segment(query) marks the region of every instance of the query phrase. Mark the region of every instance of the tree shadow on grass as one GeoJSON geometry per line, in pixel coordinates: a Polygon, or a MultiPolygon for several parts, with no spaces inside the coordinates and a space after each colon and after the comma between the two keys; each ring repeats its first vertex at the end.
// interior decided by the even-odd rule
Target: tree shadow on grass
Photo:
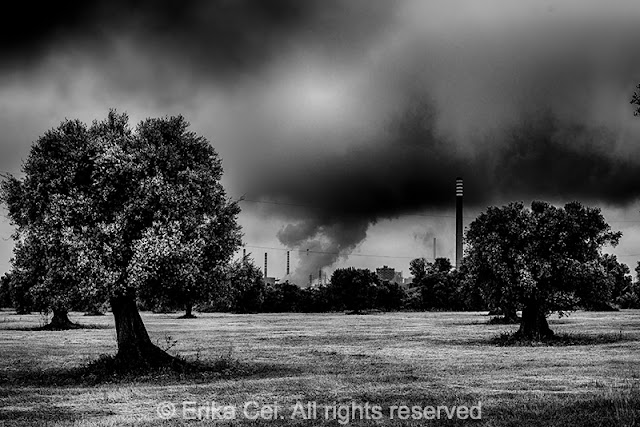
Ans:
{"type": "Polygon", "coordinates": [[[159,368],[141,367],[133,368],[129,365],[124,365],[113,355],[102,355],[96,360],[85,365],[71,368],[58,368],[42,370],[32,370],[28,369],[0,372],[0,385],[51,387],[55,386],[92,386],[101,384],[140,383],[165,384],[186,382],[191,383],[208,382],[223,379],[250,378],[263,378],[289,376],[298,372],[292,366],[266,363],[246,362],[226,357],[222,357],[210,360],[197,360],[193,361],[182,359],[184,363],[179,371],[168,367],[159,368]]]}
{"type": "Polygon", "coordinates": [[[51,327],[48,323],[47,325],[31,326],[16,326],[0,327],[0,331],[4,330],[7,331],[64,331],[84,329],[94,330],[103,329],[114,329],[114,325],[108,324],[95,324],[73,323],[74,326],[69,328],[59,328],[51,327]]]}
{"type": "Polygon", "coordinates": [[[503,316],[494,316],[489,319],[485,324],[492,325],[516,325],[520,324],[521,320],[521,317],[517,316],[513,319],[508,318],[503,316]]]}
{"type": "Polygon", "coordinates": [[[640,339],[640,334],[628,332],[606,333],[597,334],[575,333],[557,333],[551,337],[539,340],[531,339],[522,339],[517,334],[517,330],[512,331],[505,331],[496,336],[472,338],[465,337],[441,339],[435,338],[430,339],[433,343],[464,346],[488,346],[511,347],[565,347],[572,346],[603,345],[639,341],[640,339]]]}
{"type": "Polygon", "coordinates": [[[534,339],[523,339],[515,332],[504,332],[499,335],[489,339],[486,343],[493,345],[502,346],[573,346],[594,345],[609,344],[623,342],[635,341],[639,337],[621,331],[617,333],[589,334],[575,333],[561,333],[538,340],[534,339]]]}

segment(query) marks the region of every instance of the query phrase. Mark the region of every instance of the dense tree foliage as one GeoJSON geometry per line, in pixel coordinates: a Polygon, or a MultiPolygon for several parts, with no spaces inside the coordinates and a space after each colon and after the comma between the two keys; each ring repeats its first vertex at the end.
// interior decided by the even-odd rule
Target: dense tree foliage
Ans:
{"type": "Polygon", "coordinates": [[[432,263],[427,263],[427,274],[419,283],[421,290],[423,308],[430,309],[441,309],[450,308],[456,304],[456,284],[452,279],[451,272],[453,268],[449,259],[445,258],[438,258],[432,263]]]}
{"type": "Polygon", "coordinates": [[[467,235],[467,252],[469,275],[482,290],[492,305],[506,309],[509,300],[523,308],[522,319],[518,333],[525,338],[542,338],[553,334],[548,325],[546,317],[550,312],[570,310],[600,298],[609,299],[612,286],[602,262],[602,246],[617,244],[622,233],[612,232],[598,208],[585,207],[574,201],[561,208],[542,202],[533,202],[530,210],[521,203],[512,203],[501,208],[495,207],[490,208],[471,223],[467,235]]]}
{"type": "Polygon", "coordinates": [[[0,307],[10,307],[14,306],[11,295],[11,272],[4,274],[0,279],[0,307]]]}
{"type": "Polygon", "coordinates": [[[619,262],[616,256],[611,254],[602,254],[601,263],[611,283],[611,302],[618,304],[621,297],[632,285],[632,279],[629,268],[626,264],[619,262]]]}
{"type": "Polygon", "coordinates": [[[376,287],[374,308],[380,309],[386,311],[394,311],[403,308],[407,295],[402,285],[394,282],[383,281],[376,287]]]}
{"type": "Polygon", "coordinates": [[[228,302],[230,311],[238,313],[248,313],[261,311],[265,299],[266,289],[262,271],[250,261],[247,258],[233,263],[227,270],[224,283],[220,293],[218,295],[223,298],[228,298],[228,302]]]}
{"type": "Polygon", "coordinates": [[[636,274],[636,281],[628,283],[622,290],[621,288],[620,295],[616,299],[616,304],[621,308],[640,308],[640,260],[635,268],[636,274]]]}
{"type": "Polygon", "coordinates": [[[33,309],[33,302],[29,290],[29,284],[16,280],[16,276],[11,270],[3,275],[1,282],[3,298],[7,306],[13,307],[17,314],[30,314],[33,309]]]}
{"type": "Polygon", "coordinates": [[[342,308],[358,313],[368,309],[373,308],[376,289],[379,284],[379,280],[377,276],[369,270],[350,267],[338,269],[334,271],[331,277],[329,288],[330,292],[343,307],[342,308]]]}
{"type": "Polygon", "coordinates": [[[296,285],[286,281],[284,282],[266,286],[264,304],[264,311],[271,312],[300,312],[304,311],[304,291],[296,285]]]}
{"type": "Polygon", "coordinates": [[[67,308],[85,296],[108,299],[116,321],[118,357],[130,363],[161,364],[174,361],[152,344],[137,310],[136,298],[144,299],[153,296],[175,299],[186,305],[209,293],[208,285],[222,264],[227,262],[240,243],[240,229],[236,222],[239,206],[227,198],[220,182],[222,167],[217,153],[205,139],[188,130],[188,124],[181,116],[144,120],[133,131],[128,124],[128,116],[111,111],[106,119],[88,126],[76,120],[69,120],[47,132],[35,142],[23,167],[24,179],[8,178],[2,182],[2,196],[16,229],[15,235],[16,245],[11,273],[27,288],[37,308],[58,306],[67,308]]]}
{"type": "Polygon", "coordinates": [[[237,262],[232,263],[225,282],[220,288],[222,292],[214,293],[211,301],[199,303],[197,307],[200,311],[245,313],[268,312],[324,312],[349,311],[362,312],[373,309],[377,310],[390,311],[406,308],[407,294],[404,288],[399,284],[387,282],[379,282],[376,275],[368,270],[347,269],[349,276],[340,271],[338,274],[339,280],[325,285],[303,288],[287,281],[270,284],[265,283],[262,273],[251,261],[237,262]],[[356,290],[365,288],[365,292],[355,295],[356,290]],[[346,279],[355,278],[353,282],[346,279]],[[345,296],[350,293],[352,298],[345,296]]]}
{"type": "Polygon", "coordinates": [[[481,310],[486,307],[480,293],[474,285],[467,280],[467,270],[464,264],[458,269],[454,269],[451,262],[448,258],[436,258],[432,263],[424,258],[418,258],[410,261],[410,270],[413,275],[412,286],[417,289],[416,299],[409,303],[413,309],[422,310],[481,310]]]}
{"type": "Polygon", "coordinates": [[[476,219],[467,233],[466,240],[471,249],[466,253],[465,262],[470,275],[476,286],[482,290],[489,309],[493,312],[501,314],[508,323],[516,320],[516,312],[519,308],[518,288],[515,284],[520,280],[521,273],[525,267],[523,255],[526,243],[522,236],[528,226],[529,216],[522,203],[513,203],[501,208],[491,207],[480,218],[476,219]],[[481,248],[488,249],[486,253],[481,248]]]}

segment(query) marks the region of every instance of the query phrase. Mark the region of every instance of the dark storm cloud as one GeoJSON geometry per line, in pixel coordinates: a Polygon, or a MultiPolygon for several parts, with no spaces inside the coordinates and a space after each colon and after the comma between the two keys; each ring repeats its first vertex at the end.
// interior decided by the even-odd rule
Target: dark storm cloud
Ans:
{"type": "MultiPolygon", "coordinates": [[[[616,141],[615,135],[604,127],[590,127],[584,123],[564,122],[545,111],[526,118],[497,135],[483,137],[476,142],[488,146],[473,153],[466,152],[444,135],[439,135],[435,129],[436,117],[427,112],[420,114],[415,109],[387,132],[388,141],[378,144],[364,144],[320,162],[313,158],[303,158],[293,162],[285,162],[253,186],[255,192],[268,198],[308,206],[303,213],[286,205],[282,206],[283,215],[290,212],[314,219],[290,230],[285,228],[283,235],[296,237],[281,239],[287,243],[301,242],[303,236],[314,236],[323,226],[339,224],[346,221],[370,223],[382,218],[390,218],[434,208],[449,209],[454,205],[454,183],[457,175],[465,178],[465,202],[472,207],[482,207],[507,200],[530,200],[536,198],[564,201],[578,199],[586,202],[622,205],[635,201],[640,195],[640,159],[636,157],[623,157],[612,155],[616,141]]],[[[346,233],[342,238],[351,245],[359,242],[360,233],[352,240],[346,233]]]]}
{"type": "Polygon", "coordinates": [[[273,33],[297,25],[304,20],[304,7],[301,2],[277,1],[259,2],[235,1],[121,1],[44,3],[35,10],[33,4],[26,2],[17,3],[16,8],[12,10],[12,23],[2,29],[2,53],[4,58],[37,58],[59,43],[70,42],[80,45],[100,46],[111,33],[141,36],[155,43],[168,43],[168,47],[180,47],[207,54],[193,59],[197,61],[217,60],[223,65],[232,65],[234,61],[250,61],[255,53],[265,50],[273,33]]]}
{"type": "MultiPolygon", "coordinates": [[[[24,67],[33,66],[47,56],[65,52],[77,53],[93,62],[106,62],[117,60],[118,43],[124,42],[139,56],[157,66],[154,72],[163,75],[162,67],[177,67],[187,70],[187,77],[200,81],[210,79],[226,79],[227,84],[260,71],[261,67],[299,45],[335,55],[341,43],[348,40],[350,47],[365,39],[383,23],[390,7],[380,0],[369,4],[364,15],[357,11],[363,1],[342,2],[335,0],[188,0],[184,1],[154,0],[130,1],[117,0],[92,2],[74,1],[57,3],[46,2],[36,7],[30,2],[17,2],[0,32],[0,55],[3,59],[3,68],[24,71],[24,67]],[[367,26],[352,25],[356,14],[367,21],[367,26]]],[[[130,64],[118,64],[119,71],[126,72],[130,64]]],[[[167,85],[170,81],[159,81],[158,86],[167,85]]],[[[151,73],[145,77],[152,80],[156,77],[151,73]]],[[[175,75],[162,76],[170,80],[175,75]]]]}
{"type": "Polygon", "coordinates": [[[20,6],[13,19],[16,29],[5,27],[0,49],[3,60],[0,76],[38,70],[37,79],[54,82],[63,94],[81,92],[74,81],[76,71],[88,67],[96,81],[87,95],[93,99],[107,93],[118,93],[159,106],[188,106],[203,115],[195,125],[217,145],[224,158],[227,177],[238,192],[251,198],[289,203],[264,208],[290,223],[277,236],[288,247],[326,252],[323,256],[302,258],[298,276],[304,278],[349,252],[365,239],[370,225],[381,219],[432,210],[442,212],[452,207],[455,176],[464,177],[466,206],[477,209],[512,200],[548,199],[562,202],[576,199],[624,206],[640,197],[640,125],[632,121],[628,100],[640,76],[640,55],[638,51],[640,8],[637,2],[554,1],[550,2],[472,1],[449,2],[324,0],[230,1],[192,2],[91,2],[45,6],[46,18],[33,20],[29,6],[20,6]]]}
{"type": "Polygon", "coordinates": [[[575,199],[597,204],[602,203],[624,206],[637,200],[640,196],[640,161],[639,157],[621,156],[612,154],[616,148],[616,135],[614,131],[603,126],[591,127],[583,123],[563,122],[546,111],[535,117],[526,119],[506,135],[508,139],[500,150],[495,167],[495,178],[493,184],[505,198],[511,199],[520,198],[528,199],[537,198],[567,201],[575,199]]]}

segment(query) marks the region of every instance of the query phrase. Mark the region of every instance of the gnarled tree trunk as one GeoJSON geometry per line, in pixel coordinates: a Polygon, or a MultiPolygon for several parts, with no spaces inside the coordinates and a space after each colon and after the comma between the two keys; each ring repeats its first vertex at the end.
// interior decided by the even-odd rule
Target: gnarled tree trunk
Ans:
{"type": "Polygon", "coordinates": [[[525,300],[520,327],[517,333],[517,336],[524,339],[531,339],[540,340],[551,337],[554,335],[553,331],[549,328],[545,312],[542,307],[539,300],[535,297],[530,297],[525,300]]]}
{"type": "Polygon", "coordinates": [[[187,303],[185,307],[185,314],[179,318],[183,319],[189,319],[196,318],[196,317],[192,312],[193,308],[193,304],[191,303],[187,303]]]}
{"type": "Polygon", "coordinates": [[[166,366],[177,368],[182,366],[182,362],[167,353],[152,343],[137,308],[134,295],[129,294],[112,298],[111,297],[110,302],[115,321],[118,350],[116,357],[120,362],[128,366],[135,367],[161,367],[166,366]]]}
{"type": "Polygon", "coordinates": [[[63,309],[57,308],[53,308],[53,316],[49,324],[48,324],[41,329],[46,330],[63,330],[76,329],[80,327],[78,324],[71,322],[68,316],[68,311],[63,309]]]}

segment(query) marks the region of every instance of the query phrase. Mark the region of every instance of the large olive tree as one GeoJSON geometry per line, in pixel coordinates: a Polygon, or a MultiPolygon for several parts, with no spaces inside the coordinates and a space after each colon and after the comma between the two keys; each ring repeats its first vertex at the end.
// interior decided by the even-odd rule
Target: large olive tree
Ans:
{"type": "Polygon", "coordinates": [[[545,202],[533,202],[530,209],[526,209],[522,203],[514,203],[501,207],[492,207],[477,217],[470,225],[466,235],[467,250],[465,263],[474,282],[482,288],[485,298],[494,306],[507,310],[522,306],[522,318],[518,334],[524,338],[543,338],[553,335],[546,318],[550,312],[569,310],[584,305],[594,298],[606,298],[611,289],[608,285],[607,272],[603,266],[601,248],[606,245],[617,245],[621,232],[612,232],[598,208],[585,207],[575,201],[559,208],[545,202]]]}
{"type": "Polygon", "coordinates": [[[227,197],[220,181],[222,174],[221,160],[207,140],[188,130],[188,123],[181,116],[143,120],[134,130],[129,126],[127,115],[111,111],[105,119],[88,126],[76,120],[68,120],[46,133],[35,142],[23,167],[24,178],[7,177],[2,184],[2,197],[15,228],[16,250],[13,263],[15,274],[26,274],[36,266],[30,293],[63,307],[79,294],[101,296],[109,300],[117,331],[118,358],[132,364],[161,365],[175,361],[152,343],[137,309],[137,299],[157,295],[171,295],[187,306],[207,293],[212,279],[241,243],[240,227],[237,223],[238,205],[227,197]],[[34,238],[41,250],[41,263],[33,264],[24,254],[24,246],[34,238]]]}

